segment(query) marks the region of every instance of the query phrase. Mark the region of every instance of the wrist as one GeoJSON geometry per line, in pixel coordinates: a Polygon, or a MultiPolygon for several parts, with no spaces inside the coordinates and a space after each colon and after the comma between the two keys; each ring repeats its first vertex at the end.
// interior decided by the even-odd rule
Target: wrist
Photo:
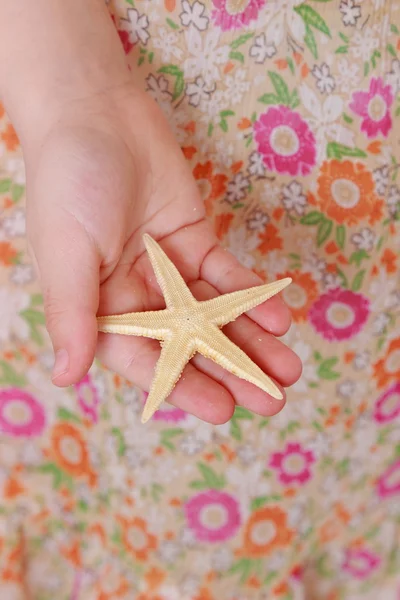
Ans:
{"type": "MultiPolygon", "coordinates": [[[[0,96],[23,144],[24,140],[46,135],[46,131],[82,102],[92,102],[95,111],[97,102],[111,91],[128,85],[131,78],[119,40],[110,16],[103,2],[96,0],[71,0],[67,3],[62,0],[52,0],[50,6],[47,0],[36,0],[36,10],[28,14],[19,11],[18,31],[13,35],[25,43],[15,45],[5,36],[0,44],[0,57],[12,55],[12,60],[0,62],[0,96]],[[5,54],[4,48],[11,45],[11,49],[5,54]]],[[[0,17],[9,16],[11,27],[14,10],[10,3],[15,0],[8,0],[10,4],[7,15],[7,7],[0,7],[0,17]]],[[[2,33],[0,25],[0,38],[2,33]]]]}

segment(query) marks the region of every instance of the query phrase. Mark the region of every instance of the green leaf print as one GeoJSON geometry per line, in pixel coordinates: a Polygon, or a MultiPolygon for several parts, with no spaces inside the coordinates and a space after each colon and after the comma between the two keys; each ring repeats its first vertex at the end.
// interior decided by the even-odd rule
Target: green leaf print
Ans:
{"type": "Polygon", "coordinates": [[[16,203],[23,197],[25,190],[25,186],[14,184],[12,187],[11,194],[11,198],[14,203],[16,203]]]}
{"type": "Polygon", "coordinates": [[[161,445],[173,451],[176,449],[174,444],[173,444],[171,440],[175,437],[183,433],[184,430],[181,428],[170,428],[172,429],[167,429],[162,431],[160,435],[160,441],[161,445]]]}
{"type": "Polygon", "coordinates": [[[231,51],[229,54],[229,58],[232,60],[236,60],[242,63],[243,64],[245,60],[245,58],[243,54],[241,52],[231,51]]]}
{"type": "Polygon", "coordinates": [[[248,33],[243,35],[242,35],[238,38],[232,42],[231,41],[230,47],[235,50],[236,49],[245,43],[255,35],[252,33],[248,33]]]}
{"type": "Polygon", "coordinates": [[[275,94],[270,93],[266,94],[265,94],[258,99],[258,101],[264,104],[268,105],[272,105],[279,104],[279,96],[278,98],[275,94]]]}
{"type": "Polygon", "coordinates": [[[343,250],[345,245],[345,241],[346,233],[345,227],[342,225],[336,227],[336,240],[339,247],[339,248],[343,250]]]}
{"type": "Polygon", "coordinates": [[[184,90],[185,86],[185,84],[183,76],[177,76],[176,78],[172,99],[174,101],[181,95],[184,90]]]}
{"type": "Polygon", "coordinates": [[[365,158],[367,155],[367,153],[358,148],[352,148],[336,142],[330,142],[327,146],[327,154],[328,158],[334,158],[339,160],[345,157],[350,157],[365,158]]]}
{"type": "Polygon", "coordinates": [[[318,60],[318,52],[315,37],[311,28],[307,24],[306,27],[306,32],[304,38],[304,42],[316,60],[317,58],[318,60]]]}
{"type": "Polygon", "coordinates": [[[361,264],[364,259],[369,259],[370,257],[367,252],[363,249],[356,251],[352,253],[349,259],[349,264],[353,264],[353,263],[359,268],[361,264]]]}
{"type": "Polygon", "coordinates": [[[11,179],[4,179],[0,181],[0,193],[6,193],[10,191],[11,187],[11,179]]]}
{"type": "Polygon", "coordinates": [[[251,511],[257,510],[258,509],[262,507],[266,504],[268,503],[268,496],[261,496],[259,497],[253,498],[253,500],[251,502],[251,508],[250,506],[251,511]]]}
{"type": "Polygon", "coordinates": [[[37,311],[33,309],[29,309],[22,311],[20,314],[29,324],[34,326],[39,325],[37,324],[44,325],[45,324],[45,320],[44,313],[37,311]]]}
{"type": "Polygon", "coordinates": [[[356,292],[360,290],[362,286],[363,281],[365,274],[365,269],[360,271],[359,271],[354,278],[351,287],[352,291],[356,292]]]}
{"type": "Polygon", "coordinates": [[[293,8],[302,18],[306,24],[320,31],[330,37],[331,35],[329,28],[324,20],[314,9],[309,6],[305,4],[301,4],[300,6],[293,8]]]}
{"type": "Polygon", "coordinates": [[[242,434],[241,429],[236,419],[232,418],[231,417],[230,426],[230,436],[233,438],[237,441],[241,441],[242,439],[242,434]]]}
{"type": "Polygon", "coordinates": [[[0,384],[4,386],[4,385],[17,386],[24,386],[26,383],[25,377],[22,375],[17,373],[9,363],[1,360],[0,363],[1,374],[0,379],[0,384]]]}
{"type": "Polygon", "coordinates": [[[340,378],[340,373],[331,369],[336,365],[338,361],[338,357],[331,357],[321,362],[318,368],[317,373],[318,377],[322,379],[329,380],[334,380],[340,378]]]}
{"type": "Polygon", "coordinates": [[[239,406],[237,406],[234,413],[233,418],[237,419],[246,420],[253,420],[254,416],[249,410],[239,406]]]}
{"type": "Polygon", "coordinates": [[[253,560],[246,558],[241,558],[240,560],[233,564],[229,571],[230,574],[241,574],[240,579],[241,583],[244,583],[250,576],[253,569],[253,560]]]}
{"type": "Polygon", "coordinates": [[[324,215],[321,213],[317,211],[312,211],[300,219],[300,223],[306,225],[315,225],[319,223],[324,220],[324,215]]]}
{"type": "Polygon", "coordinates": [[[76,415],[67,409],[63,407],[59,407],[58,411],[57,412],[57,416],[60,420],[76,422],[77,423],[81,423],[81,419],[76,415]]]}
{"type": "Polygon", "coordinates": [[[319,225],[317,231],[317,245],[320,246],[328,239],[331,233],[333,226],[333,222],[327,219],[324,219],[319,225]]]}
{"type": "Polygon", "coordinates": [[[124,437],[122,432],[120,428],[116,427],[113,427],[111,431],[112,431],[112,434],[116,437],[118,448],[117,452],[119,456],[123,456],[125,453],[126,449],[126,445],[124,437]]]}
{"type": "Polygon", "coordinates": [[[222,489],[225,485],[225,479],[222,475],[220,476],[210,467],[204,463],[198,463],[197,465],[203,477],[203,480],[191,482],[190,487],[197,489],[222,489]]]}
{"type": "Polygon", "coordinates": [[[175,23],[172,19],[168,18],[166,18],[166,21],[169,26],[173,29],[175,30],[179,29],[179,25],[175,23]]]}
{"type": "Polygon", "coordinates": [[[289,106],[290,104],[290,99],[291,99],[288,87],[283,78],[278,74],[269,70],[268,74],[274,87],[275,91],[280,103],[289,106]]]}
{"type": "Polygon", "coordinates": [[[387,51],[395,58],[397,58],[397,55],[395,50],[392,44],[388,44],[387,47],[387,51]]]}
{"type": "Polygon", "coordinates": [[[159,73],[163,73],[174,76],[179,76],[183,77],[183,73],[181,69],[177,66],[172,64],[161,67],[158,71],[159,73]]]}
{"type": "Polygon", "coordinates": [[[347,45],[345,46],[341,46],[336,49],[335,53],[338,54],[346,54],[348,51],[348,47],[347,45]]]}

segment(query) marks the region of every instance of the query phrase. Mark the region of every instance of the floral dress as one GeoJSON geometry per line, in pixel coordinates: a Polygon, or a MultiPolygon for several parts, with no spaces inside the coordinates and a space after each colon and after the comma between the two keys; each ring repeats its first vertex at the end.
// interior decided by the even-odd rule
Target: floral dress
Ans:
{"type": "Polygon", "coordinates": [[[20,145],[5,113],[0,115],[0,596],[6,600],[343,600],[400,600],[400,287],[399,283],[400,159],[400,1],[394,0],[118,0],[107,3],[130,64],[166,115],[204,197],[207,214],[222,244],[268,281],[290,275],[294,282],[283,294],[295,321],[285,340],[304,362],[303,378],[289,390],[287,405],[279,415],[266,420],[238,407],[231,421],[218,427],[206,424],[166,403],[144,428],[139,419],[145,394],[95,362],[86,378],[68,390],[51,385],[52,348],[45,330],[40,290],[25,248],[25,176],[20,145]]]}

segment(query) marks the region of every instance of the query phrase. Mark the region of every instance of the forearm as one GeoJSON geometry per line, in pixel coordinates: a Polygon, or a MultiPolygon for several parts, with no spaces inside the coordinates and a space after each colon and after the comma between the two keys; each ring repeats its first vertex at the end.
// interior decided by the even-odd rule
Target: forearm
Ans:
{"type": "Polygon", "coordinates": [[[44,117],[49,121],[58,118],[60,111],[74,101],[100,94],[108,88],[121,85],[129,79],[129,73],[117,34],[103,0],[24,0],[0,0],[0,96],[19,133],[23,135],[32,127],[40,126],[40,120],[44,117]]]}

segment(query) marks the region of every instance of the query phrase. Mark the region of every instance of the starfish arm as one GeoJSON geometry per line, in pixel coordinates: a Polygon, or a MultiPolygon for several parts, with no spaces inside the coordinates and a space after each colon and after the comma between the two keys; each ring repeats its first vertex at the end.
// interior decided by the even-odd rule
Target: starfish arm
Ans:
{"type": "Polygon", "coordinates": [[[147,337],[160,340],[164,340],[168,334],[171,326],[172,318],[169,309],[166,310],[128,313],[121,315],[114,315],[97,317],[98,326],[98,330],[102,332],[147,337]]]}
{"type": "Polygon", "coordinates": [[[168,308],[188,308],[195,301],[183,278],[175,266],[161,248],[157,242],[151,238],[148,234],[144,234],[144,243],[159,285],[162,291],[166,304],[168,308]]]}
{"type": "Polygon", "coordinates": [[[281,291],[291,283],[291,278],[285,278],[274,282],[226,294],[207,301],[201,302],[204,313],[211,322],[220,327],[234,320],[240,315],[246,312],[267,300],[281,291]]]}
{"type": "Polygon", "coordinates": [[[177,334],[166,340],[162,346],[161,354],[155,369],[155,375],[151,385],[150,391],[146,401],[141,420],[143,424],[148,421],[171,392],[179,379],[187,363],[193,355],[195,350],[194,341],[192,337],[186,334],[177,334]]]}
{"type": "Polygon", "coordinates": [[[282,394],[280,390],[266,374],[236,345],[216,327],[212,327],[202,332],[195,341],[196,346],[196,350],[204,356],[212,360],[233,374],[254,384],[278,400],[282,399],[282,394]]]}

